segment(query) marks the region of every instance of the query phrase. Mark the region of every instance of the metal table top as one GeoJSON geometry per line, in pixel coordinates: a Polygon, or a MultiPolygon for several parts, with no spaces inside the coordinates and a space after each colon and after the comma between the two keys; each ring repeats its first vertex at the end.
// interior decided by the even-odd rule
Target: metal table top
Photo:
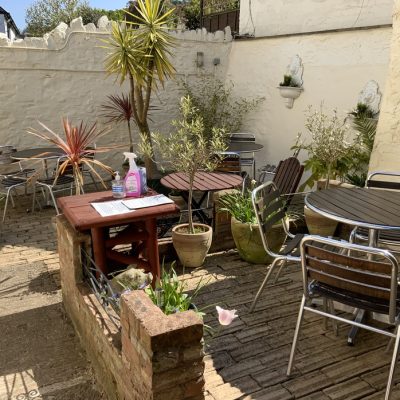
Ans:
{"type": "Polygon", "coordinates": [[[312,210],[328,218],[341,222],[370,229],[383,230],[400,230],[400,192],[373,189],[369,188],[334,188],[313,192],[307,195],[305,202],[306,206],[312,210]]]}
{"type": "Polygon", "coordinates": [[[59,148],[55,147],[40,147],[36,148],[27,149],[15,152],[11,154],[11,158],[16,160],[37,159],[57,158],[62,156],[66,154],[59,148]]]}
{"type": "Polygon", "coordinates": [[[251,153],[256,152],[261,150],[264,146],[258,143],[254,142],[247,142],[235,141],[229,143],[229,148],[228,146],[227,152],[232,152],[240,154],[241,153],[251,153]]]}

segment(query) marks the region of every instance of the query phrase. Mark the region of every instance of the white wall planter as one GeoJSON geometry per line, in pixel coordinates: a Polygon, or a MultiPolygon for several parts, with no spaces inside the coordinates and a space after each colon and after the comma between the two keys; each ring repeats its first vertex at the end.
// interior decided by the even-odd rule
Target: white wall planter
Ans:
{"type": "Polygon", "coordinates": [[[285,100],[286,107],[290,109],[293,108],[294,100],[298,98],[303,90],[303,88],[299,87],[281,86],[276,87],[280,90],[280,94],[285,100]]]}

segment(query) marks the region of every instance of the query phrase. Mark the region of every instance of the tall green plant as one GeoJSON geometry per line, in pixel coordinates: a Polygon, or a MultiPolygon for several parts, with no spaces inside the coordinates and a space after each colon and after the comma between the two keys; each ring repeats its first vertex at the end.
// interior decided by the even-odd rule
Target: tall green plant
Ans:
{"type": "MultiPolygon", "coordinates": [[[[127,13],[132,21],[123,24],[113,23],[111,38],[105,41],[108,52],[105,63],[108,74],[115,74],[121,84],[127,79],[130,84],[130,94],[134,119],[141,133],[152,146],[152,141],[148,121],[148,115],[152,92],[174,75],[175,70],[170,60],[174,40],[165,27],[170,24],[173,17],[173,8],[165,12],[162,0],[138,0],[135,13],[127,13]]],[[[145,158],[149,178],[153,177],[156,171],[155,163],[149,158],[145,158]]]]}
{"type": "Polygon", "coordinates": [[[355,116],[352,125],[357,134],[354,140],[353,145],[344,160],[347,163],[349,171],[345,177],[348,182],[357,186],[363,187],[367,178],[369,163],[374,143],[378,120],[365,116],[365,114],[361,114],[360,116],[355,116]]]}
{"type": "MultiPolygon", "coordinates": [[[[166,169],[187,174],[189,184],[188,209],[188,217],[189,233],[194,234],[194,229],[192,211],[193,185],[196,172],[200,170],[205,170],[212,171],[217,167],[221,160],[221,153],[227,149],[227,135],[223,129],[213,127],[211,138],[207,135],[203,119],[194,105],[190,96],[182,97],[180,109],[182,114],[182,119],[171,122],[176,130],[167,136],[159,133],[153,133],[151,137],[153,141],[155,149],[162,155],[166,169]]],[[[153,148],[148,142],[146,136],[142,136],[142,152],[150,157],[154,157],[153,148]]]]}
{"type": "Polygon", "coordinates": [[[307,181],[302,185],[301,190],[308,186],[312,187],[317,179],[326,178],[326,188],[329,187],[329,180],[338,176],[344,176],[348,171],[348,166],[343,158],[348,154],[349,146],[347,139],[349,129],[347,125],[340,120],[335,110],[331,116],[324,113],[323,109],[315,110],[310,106],[307,111],[305,126],[309,135],[309,139],[308,143],[301,142],[301,134],[298,136],[297,141],[293,149],[300,150],[306,150],[308,154],[308,158],[304,163],[305,169],[310,171],[311,175],[307,181]]]}
{"type": "Polygon", "coordinates": [[[241,97],[237,98],[233,95],[233,82],[227,84],[214,77],[203,76],[199,82],[193,85],[186,83],[182,83],[185,92],[185,96],[190,96],[198,114],[203,118],[203,122],[206,132],[211,133],[213,126],[222,129],[229,133],[239,132],[241,130],[244,117],[251,111],[257,107],[265,98],[258,98],[250,100],[241,97]]]}

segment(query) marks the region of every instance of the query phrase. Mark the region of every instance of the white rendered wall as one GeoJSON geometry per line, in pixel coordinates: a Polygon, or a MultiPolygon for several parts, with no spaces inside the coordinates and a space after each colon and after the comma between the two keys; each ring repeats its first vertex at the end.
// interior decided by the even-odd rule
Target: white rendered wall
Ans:
{"type": "MultiPolygon", "coordinates": [[[[235,91],[245,97],[264,96],[266,99],[255,113],[250,114],[245,122],[244,131],[255,132],[257,141],[265,145],[264,150],[257,153],[257,165],[274,164],[292,154],[291,149],[299,132],[304,132],[304,113],[308,105],[319,107],[322,101],[327,112],[336,108],[343,117],[356,105],[359,93],[368,81],[375,79],[383,92],[388,69],[390,44],[392,28],[380,28],[376,29],[273,38],[242,40],[234,41],[229,62],[227,78],[235,83],[235,91]],[[296,101],[292,109],[286,108],[277,88],[292,57],[297,54],[300,56],[304,65],[303,85],[304,91],[296,101]]],[[[299,158],[304,159],[306,155],[301,153],[299,158]]]]}
{"type": "MultiPolygon", "coordinates": [[[[104,68],[105,50],[101,41],[109,35],[108,30],[110,26],[104,16],[100,21],[98,30],[92,23],[84,27],[79,19],[71,23],[71,28],[61,24],[56,30],[42,38],[28,38],[12,42],[4,38],[0,38],[0,119],[0,143],[12,145],[19,149],[47,144],[26,133],[28,127],[38,127],[37,120],[41,121],[56,132],[61,132],[61,117],[65,116],[76,122],[83,120],[89,123],[98,122],[100,128],[104,126],[100,108],[108,95],[120,93],[129,89],[127,83],[121,88],[113,76],[107,78],[104,68]]],[[[153,98],[153,104],[158,109],[152,112],[151,129],[167,132],[170,128],[170,121],[178,115],[178,103],[181,93],[176,82],[183,79],[190,81],[198,79],[201,74],[214,74],[224,79],[231,43],[230,30],[211,34],[202,31],[196,32],[191,31],[176,34],[177,41],[173,62],[177,71],[176,80],[168,82],[153,98]],[[204,68],[197,68],[195,62],[197,52],[204,52],[204,68]],[[216,67],[211,63],[214,57],[220,58],[221,63],[216,67]]],[[[106,144],[119,145],[128,142],[127,127],[123,124],[114,125],[112,131],[97,145],[106,144]]],[[[120,154],[124,149],[108,153],[100,158],[115,168],[119,169],[123,160],[120,154]]],[[[135,139],[139,138],[135,129],[135,139]]]]}
{"type": "Polygon", "coordinates": [[[369,26],[392,24],[392,12],[394,0],[240,0],[240,34],[248,34],[258,36],[265,36],[296,33],[369,26]]]}
{"type": "Polygon", "coordinates": [[[370,162],[370,172],[375,171],[391,171],[400,172],[400,74],[399,70],[400,54],[400,0],[396,0],[395,10],[393,22],[393,31],[391,47],[390,63],[388,69],[388,74],[382,102],[380,116],[373,151],[370,162]]]}

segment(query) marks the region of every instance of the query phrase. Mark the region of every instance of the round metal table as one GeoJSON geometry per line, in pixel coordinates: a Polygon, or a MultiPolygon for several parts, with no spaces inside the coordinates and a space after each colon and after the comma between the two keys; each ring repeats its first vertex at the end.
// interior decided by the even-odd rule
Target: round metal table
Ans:
{"type": "Polygon", "coordinates": [[[367,228],[369,231],[369,246],[377,247],[377,232],[380,230],[400,230],[400,192],[373,189],[369,188],[334,188],[314,192],[307,195],[305,201],[306,206],[317,213],[331,219],[351,225],[367,228]]]}
{"type": "Polygon", "coordinates": [[[55,147],[40,147],[36,148],[27,149],[15,152],[11,154],[11,158],[16,160],[37,159],[57,158],[62,156],[66,154],[59,148],[55,147]]]}
{"type": "MultiPolygon", "coordinates": [[[[328,218],[351,225],[367,228],[369,233],[368,236],[368,244],[372,247],[377,247],[378,232],[381,230],[400,230],[400,192],[385,190],[380,190],[369,188],[336,188],[318,191],[308,194],[305,200],[305,205],[315,212],[328,218]]],[[[358,328],[353,326],[350,331],[347,340],[349,345],[353,345],[358,328]]],[[[356,312],[355,322],[362,322],[366,315],[365,310],[358,309],[356,312]]],[[[379,317],[374,316],[374,318],[379,319],[379,317]]]]}

